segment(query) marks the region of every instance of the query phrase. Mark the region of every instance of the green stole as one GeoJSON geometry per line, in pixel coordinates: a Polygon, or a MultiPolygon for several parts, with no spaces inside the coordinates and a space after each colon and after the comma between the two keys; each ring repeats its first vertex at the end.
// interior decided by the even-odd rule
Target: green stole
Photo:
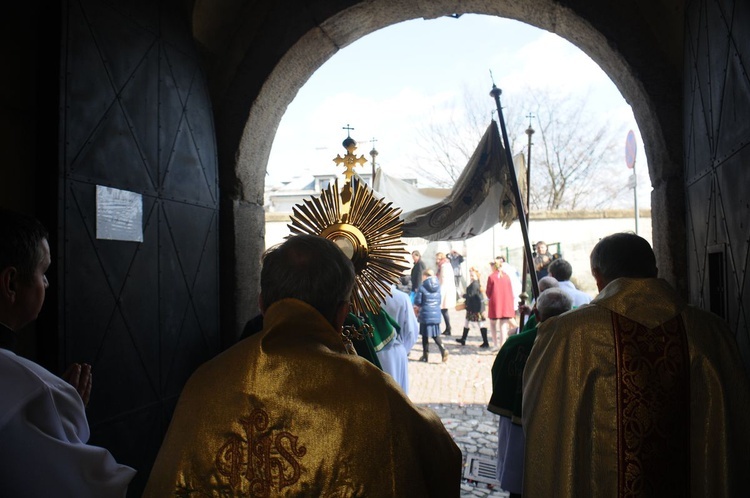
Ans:
{"type": "Polygon", "coordinates": [[[523,371],[530,352],[537,335],[537,330],[535,322],[533,328],[520,333],[510,336],[505,342],[498,353],[492,367],[492,383],[493,389],[490,401],[488,405],[488,410],[496,414],[510,418],[512,422],[521,425],[522,409],[522,389],[523,371]]]}
{"type": "MultiPolygon", "coordinates": [[[[363,334],[363,339],[359,340],[355,338],[352,338],[352,343],[358,355],[367,360],[382,370],[382,366],[376,354],[375,344],[372,337],[367,334],[363,334]]],[[[359,330],[362,326],[362,322],[357,316],[352,313],[348,313],[344,325],[355,325],[359,330]]],[[[373,336],[375,335],[373,329],[373,336]]]]}

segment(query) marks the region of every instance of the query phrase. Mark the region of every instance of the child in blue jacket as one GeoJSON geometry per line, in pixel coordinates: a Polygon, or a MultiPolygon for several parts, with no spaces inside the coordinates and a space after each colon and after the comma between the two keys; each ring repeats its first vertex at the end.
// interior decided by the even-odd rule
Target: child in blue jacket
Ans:
{"type": "Polygon", "coordinates": [[[433,270],[429,269],[424,271],[423,276],[423,281],[414,298],[414,306],[420,326],[419,331],[422,338],[423,354],[419,361],[428,362],[429,342],[429,337],[433,338],[438,347],[442,357],[443,362],[447,361],[448,356],[448,352],[442,344],[440,328],[440,324],[442,316],[441,311],[441,301],[440,286],[437,278],[433,270]]]}

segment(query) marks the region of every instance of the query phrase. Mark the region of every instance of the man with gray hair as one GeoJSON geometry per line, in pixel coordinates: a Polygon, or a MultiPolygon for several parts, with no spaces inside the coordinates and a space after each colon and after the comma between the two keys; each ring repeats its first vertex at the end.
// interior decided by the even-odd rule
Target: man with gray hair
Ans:
{"type": "Polygon", "coordinates": [[[538,283],[540,294],[549,288],[553,288],[560,287],[559,283],[557,279],[551,276],[546,276],[539,279],[538,283]]]}
{"type": "MultiPolygon", "coordinates": [[[[534,302],[530,305],[519,305],[519,312],[527,316],[526,322],[524,324],[521,332],[527,332],[525,331],[535,330],[538,324],[537,314],[535,308],[536,303],[534,302]]],[[[546,290],[552,288],[556,288],[560,287],[559,283],[553,276],[546,276],[539,279],[538,284],[540,294],[546,290]]]]}
{"type": "Polygon", "coordinates": [[[573,309],[573,301],[570,296],[563,288],[557,287],[552,287],[540,293],[536,303],[536,312],[538,323],[542,323],[548,319],[562,314],[573,309]]]}
{"type": "MultiPolygon", "coordinates": [[[[497,463],[497,475],[502,489],[507,490],[512,498],[521,498],[524,470],[524,437],[522,423],[522,375],[526,361],[536,338],[537,330],[535,326],[521,333],[509,337],[498,353],[492,368],[493,392],[488,406],[488,410],[499,415],[497,463]]],[[[534,312],[538,324],[572,309],[572,300],[568,294],[557,286],[557,280],[548,276],[539,280],[540,295],[536,301],[534,312]]]]}
{"type": "Polygon", "coordinates": [[[190,496],[459,496],[462,460],[460,451],[434,411],[413,405],[395,381],[387,374],[363,358],[348,353],[341,336],[355,279],[354,265],[334,243],[320,236],[296,235],[266,252],[263,260],[259,304],[263,317],[263,328],[201,366],[185,385],[143,497],[190,496]]]}
{"type": "Polygon", "coordinates": [[[523,491],[525,497],[629,496],[712,497],[750,496],[750,426],[745,422],[750,409],[750,387],[733,334],[726,323],[716,315],[688,305],[665,280],[657,278],[656,258],[648,242],[634,233],[619,233],[603,238],[590,253],[591,270],[600,293],[591,303],[540,325],[537,338],[526,365],[523,386],[523,421],[526,440],[525,473],[523,491]]]}

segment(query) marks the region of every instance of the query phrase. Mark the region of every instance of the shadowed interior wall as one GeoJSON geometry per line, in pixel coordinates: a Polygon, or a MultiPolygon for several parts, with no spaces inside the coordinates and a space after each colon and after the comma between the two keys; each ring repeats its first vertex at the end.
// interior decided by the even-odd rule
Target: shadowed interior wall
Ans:
{"type": "MultiPolygon", "coordinates": [[[[0,207],[36,215],[49,229],[55,226],[58,150],[56,146],[59,84],[59,4],[42,5],[32,2],[7,4],[0,19],[0,58],[3,62],[3,77],[0,81],[0,149],[2,153],[0,164],[0,207]]],[[[59,374],[56,363],[57,343],[55,335],[56,323],[46,329],[32,322],[19,333],[17,352],[22,356],[33,359],[59,374]]],[[[54,289],[48,289],[42,315],[55,316],[56,296],[54,289]]],[[[55,272],[54,264],[49,275],[55,272]]],[[[55,238],[53,233],[50,242],[55,238]]]]}
{"type": "Polygon", "coordinates": [[[186,20],[171,2],[102,2],[70,0],[63,5],[62,100],[60,119],[61,155],[57,254],[60,278],[60,363],[87,362],[93,365],[94,389],[87,412],[92,431],[91,443],[107,447],[119,461],[140,470],[130,487],[129,496],[140,496],[183,384],[196,367],[220,351],[218,308],[218,181],[212,110],[203,75],[197,61],[186,20]],[[136,193],[142,195],[142,242],[102,239],[97,236],[97,185],[136,193]]]}
{"type": "Polygon", "coordinates": [[[746,368],[750,373],[750,325],[747,313],[750,308],[750,192],[750,48],[750,3],[742,0],[692,0],[688,5],[686,24],[684,91],[684,123],[685,173],[688,236],[686,241],[691,302],[725,317],[736,334],[746,368]]]}
{"type": "Polygon", "coordinates": [[[36,147],[37,79],[39,55],[39,31],[46,27],[38,21],[40,7],[27,4],[15,5],[5,11],[0,22],[0,57],[3,61],[4,73],[16,75],[12,78],[5,77],[0,80],[0,148],[3,152],[2,170],[0,178],[0,192],[1,206],[27,212],[34,212],[36,196],[33,185],[36,159],[35,153],[36,147]],[[23,46],[25,50],[18,50],[18,44],[23,46]]]}

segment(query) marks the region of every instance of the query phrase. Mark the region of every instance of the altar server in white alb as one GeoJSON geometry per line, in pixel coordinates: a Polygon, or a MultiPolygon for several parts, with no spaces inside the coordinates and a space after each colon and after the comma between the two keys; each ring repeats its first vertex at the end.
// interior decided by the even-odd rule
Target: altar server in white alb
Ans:
{"type": "Polygon", "coordinates": [[[407,395],[409,391],[408,362],[408,354],[416,342],[419,335],[419,325],[413,310],[410,296],[397,288],[395,284],[391,286],[391,295],[386,297],[382,304],[382,309],[395,320],[399,328],[395,337],[390,343],[376,353],[384,371],[392,376],[399,384],[407,395]]]}
{"type": "Polygon", "coordinates": [[[36,319],[44,301],[48,283],[45,273],[51,262],[46,229],[36,219],[0,209],[0,394],[0,497],[56,497],[99,498],[124,497],[136,470],[117,463],[106,449],[88,445],[89,429],[84,410],[91,390],[91,368],[85,364],[72,364],[62,379],[33,362],[14,354],[18,331],[36,319]]]}

